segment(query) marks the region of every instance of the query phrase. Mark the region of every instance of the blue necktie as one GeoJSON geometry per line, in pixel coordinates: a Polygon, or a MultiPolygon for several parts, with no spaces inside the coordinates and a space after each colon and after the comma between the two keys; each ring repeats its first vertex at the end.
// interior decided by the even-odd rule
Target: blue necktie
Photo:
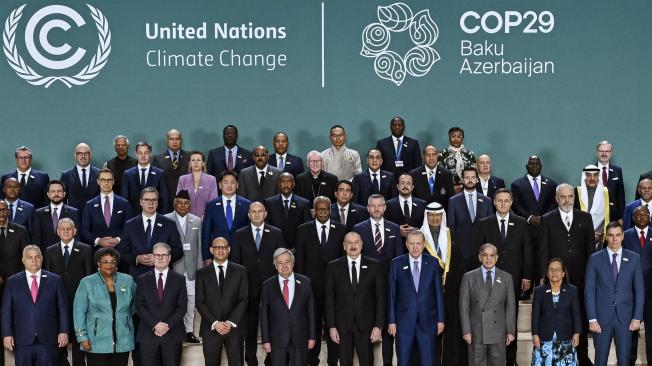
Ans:
{"type": "Polygon", "coordinates": [[[260,228],[255,228],[256,234],[255,238],[256,248],[258,252],[260,249],[261,237],[260,232],[260,228]]]}
{"type": "Polygon", "coordinates": [[[152,233],[151,219],[147,219],[146,236],[148,247],[149,247],[151,243],[152,233]]]}
{"type": "Polygon", "coordinates": [[[400,160],[400,157],[402,149],[402,143],[401,139],[399,139],[397,140],[396,151],[396,160],[400,160]]]}
{"type": "Polygon", "coordinates": [[[434,193],[434,171],[428,180],[430,191],[431,195],[432,194],[434,193]]]}
{"type": "Polygon", "coordinates": [[[233,209],[231,205],[231,200],[227,200],[226,215],[226,219],[229,230],[231,230],[233,222],[233,209]]]}
{"type": "Polygon", "coordinates": [[[66,267],[67,267],[69,262],[70,256],[69,247],[68,245],[64,245],[64,262],[66,267]]]}
{"type": "Polygon", "coordinates": [[[283,160],[285,160],[283,156],[281,156],[279,157],[278,168],[281,170],[283,170],[285,165],[285,161],[283,160]]]}

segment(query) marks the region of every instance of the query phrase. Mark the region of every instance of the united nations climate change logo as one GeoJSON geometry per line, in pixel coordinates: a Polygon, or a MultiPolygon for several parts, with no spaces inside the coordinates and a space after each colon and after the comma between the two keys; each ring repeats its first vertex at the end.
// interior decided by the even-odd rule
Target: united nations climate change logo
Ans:
{"type": "Polygon", "coordinates": [[[360,53],[363,57],[374,58],[374,70],[379,77],[390,81],[400,86],[408,74],[415,77],[421,77],[427,74],[433,65],[441,58],[432,46],[438,38],[438,27],[431,17],[428,9],[421,10],[415,14],[408,5],[399,2],[386,6],[378,6],[377,11],[378,22],[367,25],[362,33],[362,49],[360,53]],[[410,39],[414,46],[402,55],[389,49],[392,34],[399,33],[409,31],[410,39]]]}
{"type": "MultiPolygon", "coordinates": [[[[106,64],[111,50],[111,34],[107,20],[100,10],[86,3],[97,29],[99,41],[96,52],[88,64],[74,75],[43,75],[27,64],[18,51],[16,44],[16,36],[20,19],[21,19],[26,3],[12,11],[6,20],[3,35],[3,48],[9,64],[19,77],[31,84],[47,88],[58,80],[68,87],[84,85],[99,74],[106,64]]],[[[50,5],[42,8],[34,13],[28,21],[25,27],[25,47],[32,59],[43,68],[55,73],[71,68],[78,64],[86,54],[86,50],[80,47],[73,52],[71,46],[67,43],[60,45],[52,45],[48,39],[48,35],[52,29],[70,30],[71,24],[66,20],[57,18],[62,15],[72,20],[78,28],[86,24],[84,18],[75,9],[62,5],[50,5]],[[42,50],[52,56],[56,56],[54,60],[43,55],[42,50]],[[64,59],[60,59],[71,52],[70,56],[64,59]],[[47,18],[43,25],[39,24],[47,18]],[[35,34],[39,26],[38,36],[35,34]]]]}

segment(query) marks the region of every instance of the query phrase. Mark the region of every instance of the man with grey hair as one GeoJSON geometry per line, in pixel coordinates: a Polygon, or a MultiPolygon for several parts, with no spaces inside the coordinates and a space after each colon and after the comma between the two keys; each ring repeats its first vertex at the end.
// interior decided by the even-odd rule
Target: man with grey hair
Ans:
{"type": "Polygon", "coordinates": [[[616,219],[622,220],[622,217],[626,202],[625,199],[624,182],[622,168],[611,163],[612,152],[612,145],[608,140],[597,142],[596,151],[597,160],[596,164],[600,173],[600,180],[604,186],[608,189],[613,198],[613,209],[616,219]]]}
{"type": "Polygon", "coordinates": [[[309,200],[312,203],[317,196],[324,196],[334,200],[334,194],[337,185],[338,179],[335,175],[325,171],[322,168],[323,162],[321,154],[317,150],[312,150],[307,155],[308,170],[296,176],[294,193],[309,200]]]}
{"type": "Polygon", "coordinates": [[[137,289],[135,297],[136,309],[140,323],[137,329],[136,341],[140,344],[141,359],[144,366],[179,366],[181,359],[181,346],[185,336],[185,329],[183,319],[187,309],[187,300],[186,285],[184,276],[170,269],[171,255],[171,247],[162,241],[153,245],[154,269],[143,274],[137,279],[137,289]]]}
{"type": "Polygon", "coordinates": [[[325,171],[335,175],[339,179],[351,180],[355,174],[362,172],[360,155],[357,151],[349,148],[345,145],[346,135],[344,128],[337,124],[331,127],[329,136],[332,146],[320,153],[323,159],[323,167],[325,171]]]}
{"type": "Polygon", "coordinates": [[[83,209],[87,201],[98,195],[100,191],[97,181],[99,176],[99,169],[91,165],[92,156],[90,147],[87,143],[81,142],[75,147],[74,158],[77,165],[61,173],[60,179],[65,185],[67,189],[66,201],[68,205],[74,207],[80,211],[80,218],[83,214],[83,209]]]}
{"type": "MultiPolygon", "coordinates": [[[[47,186],[50,179],[47,173],[37,170],[32,168],[32,150],[24,145],[16,149],[15,153],[16,169],[3,175],[0,179],[0,186],[3,186],[5,180],[9,178],[13,178],[17,179],[21,187],[19,198],[32,204],[36,208],[40,208],[46,204],[46,200],[47,186]]],[[[5,198],[4,192],[0,192],[0,200],[5,198]]]]}
{"type": "Polygon", "coordinates": [[[294,272],[295,259],[290,249],[279,248],[273,253],[274,265],[279,275],[268,278],[263,284],[261,292],[260,318],[261,328],[261,340],[264,352],[271,353],[272,365],[281,365],[304,366],[310,364],[308,351],[314,349],[317,339],[316,335],[321,331],[321,327],[315,323],[315,308],[312,290],[311,281],[308,277],[294,272]]]}
{"type": "Polygon", "coordinates": [[[588,323],[585,316],[584,299],[585,272],[588,259],[596,251],[593,222],[590,214],[573,208],[574,196],[574,187],[566,183],[562,183],[556,187],[556,193],[555,197],[558,207],[542,216],[538,234],[538,258],[540,278],[545,278],[547,269],[545,264],[552,258],[560,258],[564,263],[568,263],[569,282],[578,287],[581,306],[580,311],[584,327],[577,350],[580,365],[589,364],[588,354],[587,327],[588,323]]]}
{"type": "Polygon", "coordinates": [[[121,192],[123,172],[135,166],[139,163],[136,159],[128,155],[129,147],[129,139],[124,135],[119,134],[113,139],[113,147],[116,153],[116,156],[106,162],[104,166],[112,171],[114,176],[114,182],[113,189],[114,193],[119,195],[121,192]]]}

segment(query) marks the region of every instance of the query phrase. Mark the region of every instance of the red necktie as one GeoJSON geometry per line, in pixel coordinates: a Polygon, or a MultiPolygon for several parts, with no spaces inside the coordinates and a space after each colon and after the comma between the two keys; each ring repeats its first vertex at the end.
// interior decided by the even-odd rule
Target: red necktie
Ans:
{"type": "Polygon", "coordinates": [[[37,276],[35,275],[31,275],[32,281],[30,291],[31,289],[31,294],[33,302],[34,303],[36,303],[38,294],[38,287],[37,276]]]}
{"type": "Polygon", "coordinates": [[[157,286],[157,292],[159,303],[162,302],[163,296],[163,281],[162,279],[163,273],[159,273],[159,276],[157,286]]]}
{"type": "Polygon", "coordinates": [[[290,280],[286,279],[283,281],[284,283],[282,291],[283,297],[285,302],[288,307],[290,306],[289,299],[289,290],[288,283],[289,281],[290,280]]]}
{"type": "Polygon", "coordinates": [[[646,241],[645,235],[643,230],[641,230],[640,233],[640,238],[641,248],[644,249],[645,249],[645,239],[646,241]]]}
{"type": "Polygon", "coordinates": [[[603,166],[602,169],[602,178],[603,184],[606,188],[607,185],[608,179],[606,168],[606,167],[603,166]]]}

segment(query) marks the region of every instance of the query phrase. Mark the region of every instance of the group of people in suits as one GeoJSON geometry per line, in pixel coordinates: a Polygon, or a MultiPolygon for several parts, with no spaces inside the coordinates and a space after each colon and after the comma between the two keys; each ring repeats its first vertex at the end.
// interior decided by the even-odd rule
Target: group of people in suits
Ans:
{"type": "MultiPolygon", "coordinates": [[[[223,145],[207,153],[183,150],[180,130],[167,131],[165,152],[154,156],[149,142],[137,142],[134,159],[129,154],[129,138],[119,134],[114,140],[115,156],[101,168],[93,166],[89,144],[79,143],[74,150],[75,166],[63,172],[59,181],[32,167],[32,151],[26,147],[16,149],[16,169],[2,176],[0,210],[0,290],[16,274],[32,287],[25,258],[42,262],[48,278],[62,278],[67,316],[59,318],[56,342],[43,349],[36,347],[21,355],[50,355],[65,365],[68,351],[49,346],[73,343],[72,362],[124,362],[130,351],[136,364],[179,364],[182,341],[199,342],[194,334],[193,317],[196,308],[202,318],[200,331],[206,363],[219,363],[223,347],[231,364],[256,364],[257,336],[260,328],[267,364],[318,365],[323,339],[328,347],[327,364],[351,364],[355,351],[361,364],[373,364],[372,343],[382,341],[383,364],[392,364],[395,352],[400,365],[434,363],[448,365],[516,364],[515,300],[533,295],[538,314],[535,349],[550,345],[560,353],[576,347],[578,364],[589,364],[586,335],[591,331],[601,353],[612,335],[619,338],[618,359],[635,360],[638,323],[648,317],[647,301],[638,302],[649,286],[650,259],[649,204],[652,200],[652,176],[641,175],[636,200],[626,205],[621,169],[611,163],[612,147],[606,140],[597,144],[596,162],[583,169],[579,187],[558,183],[543,174],[540,156],[528,156],[525,175],[506,188],[505,181],[493,174],[489,155],[477,156],[463,144],[464,132],[459,126],[449,129],[449,146],[441,150],[429,143],[422,150],[417,140],[405,135],[405,121],[399,116],[390,120],[390,134],[367,151],[364,171],[358,151],[346,146],[346,130],[339,124],[330,129],[331,146],[323,151],[311,150],[306,156],[306,170],[301,157],[289,153],[289,136],[281,131],[273,135],[273,154],[261,144],[250,151],[238,145],[238,128],[232,124],[223,128],[223,145]],[[93,313],[123,314],[128,323],[113,322],[114,331],[100,336],[118,343],[109,351],[90,339],[102,317],[93,313]],[[545,317],[557,313],[563,304],[571,304],[570,328],[549,328],[545,317]],[[593,263],[593,256],[618,253],[608,261],[615,286],[602,283],[604,261],[593,263]],[[605,318],[605,291],[613,291],[618,318],[605,318]],[[86,302],[84,311],[73,312],[82,283],[86,302]],[[557,292],[552,314],[540,298],[557,292]],[[633,285],[631,298],[620,282],[633,285]],[[91,353],[112,354],[106,357],[87,357],[91,353]],[[565,293],[578,297],[567,302],[565,293]],[[168,289],[176,295],[168,300],[168,289]],[[105,259],[92,256],[101,252],[105,259]]],[[[12,323],[13,315],[1,318],[3,333],[12,323]]]]}

